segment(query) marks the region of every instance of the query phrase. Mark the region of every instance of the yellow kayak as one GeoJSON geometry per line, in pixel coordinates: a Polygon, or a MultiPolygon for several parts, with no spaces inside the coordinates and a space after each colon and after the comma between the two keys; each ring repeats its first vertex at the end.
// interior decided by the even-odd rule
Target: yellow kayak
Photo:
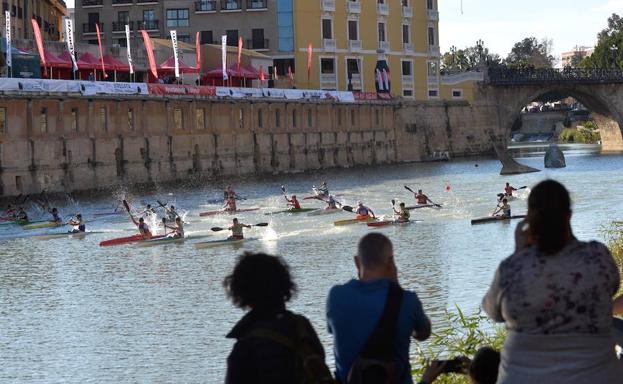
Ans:
{"type": "Polygon", "coordinates": [[[368,217],[367,218],[361,219],[354,219],[335,221],[334,224],[336,226],[341,226],[355,224],[362,223],[366,223],[378,221],[378,218],[368,217]]]}
{"type": "Polygon", "coordinates": [[[65,224],[65,223],[54,222],[48,221],[48,222],[26,225],[22,227],[25,230],[31,230],[45,228],[53,228],[66,225],[65,224]]]}

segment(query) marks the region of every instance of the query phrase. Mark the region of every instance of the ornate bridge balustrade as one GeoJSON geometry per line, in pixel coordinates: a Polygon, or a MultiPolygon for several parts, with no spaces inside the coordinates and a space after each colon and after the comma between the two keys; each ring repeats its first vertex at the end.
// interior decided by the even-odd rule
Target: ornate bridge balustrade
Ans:
{"type": "Polygon", "coordinates": [[[513,69],[503,67],[499,68],[489,68],[488,73],[487,82],[492,85],[498,86],[531,85],[573,84],[618,84],[623,83],[623,70],[617,69],[577,68],[551,69],[536,69],[532,68],[520,69],[513,69]]]}

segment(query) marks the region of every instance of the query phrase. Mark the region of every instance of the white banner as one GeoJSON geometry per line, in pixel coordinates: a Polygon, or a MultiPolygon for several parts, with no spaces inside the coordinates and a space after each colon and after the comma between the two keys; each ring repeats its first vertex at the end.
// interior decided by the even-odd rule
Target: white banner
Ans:
{"type": "Polygon", "coordinates": [[[5,17],[6,23],[5,21],[6,33],[6,63],[7,67],[12,67],[12,52],[11,29],[11,16],[9,11],[5,11],[5,17]]]}
{"type": "Polygon", "coordinates": [[[180,78],[179,60],[178,45],[177,35],[176,30],[171,30],[170,33],[173,51],[174,51],[175,75],[176,78],[180,78]]]}
{"type": "Polygon", "coordinates": [[[131,52],[130,31],[129,25],[126,24],[125,27],[127,55],[128,65],[129,63],[130,74],[134,74],[134,69],[131,52]]]}
{"type": "Polygon", "coordinates": [[[222,51],[222,64],[223,80],[226,81],[228,80],[227,67],[227,37],[226,35],[222,35],[221,39],[222,51]]]}
{"type": "Polygon", "coordinates": [[[73,66],[73,70],[76,71],[78,70],[78,67],[75,55],[74,43],[73,28],[73,21],[69,18],[65,18],[65,35],[67,43],[67,47],[70,54],[73,66]]]}

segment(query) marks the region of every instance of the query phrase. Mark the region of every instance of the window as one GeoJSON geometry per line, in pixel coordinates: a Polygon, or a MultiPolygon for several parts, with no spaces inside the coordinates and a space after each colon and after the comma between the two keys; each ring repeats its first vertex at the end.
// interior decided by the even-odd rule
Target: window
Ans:
{"type": "Polygon", "coordinates": [[[203,108],[197,108],[196,111],[196,129],[201,130],[205,129],[205,112],[203,108]]]}
{"type": "Polygon", "coordinates": [[[463,97],[463,93],[462,89],[453,89],[452,92],[452,97],[455,99],[461,99],[463,97]]]}
{"type": "Polygon", "coordinates": [[[230,46],[237,46],[238,44],[239,37],[238,32],[238,30],[228,30],[226,31],[227,39],[227,45],[230,46]]]}
{"type": "Polygon", "coordinates": [[[106,107],[101,107],[100,110],[100,114],[99,118],[100,122],[100,129],[105,132],[107,131],[107,111],[106,107]]]}
{"type": "Polygon", "coordinates": [[[356,20],[348,20],[348,39],[351,40],[359,40],[358,35],[358,21],[356,20]]]}
{"type": "Polygon", "coordinates": [[[409,44],[410,42],[410,26],[408,25],[402,25],[402,39],[404,44],[409,44]]]}
{"type": "Polygon", "coordinates": [[[408,7],[409,5],[409,1],[407,0],[402,0],[401,2],[403,7],[408,7]]]}
{"type": "Polygon", "coordinates": [[[100,17],[99,18],[99,13],[88,13],[88,21],[89,25],[94,25],[97,23],[99,23],[100,17]]]}
{"type": "Polygon", "coordinates": [[[173,113],[173,117],[174,129],[178,130],[182,130],[183,128],[183,117],[182,110],[179,108],[174,108],[173,113]]]}
{"type": "Polygon", "coordinates": [[[143,21],[155,21],[155,11],[153,10],[144,10],[143,13],[143,21]]]}
{"type": "Polygon", "coordinates": [[[402,71],[402,75],[405,76],[411,76],[412,74],[412,62],[410,61],[402,61],[401,63],[402,71]]]}
{"type": "Polygon", "coordinates": [[[413,90],[405,90],[407,89],[403,90],[403,96],[406,97],[413,97],[413,90]]]}
{"type": "Polygon", "coordinates": [[[135,127],[134,116],[134,111],[131,107],[130,109],[129,107],[127,116],[128,122],[128,129],[131,131],[133,131],[135,127]]]}
{"type": "Polygon", "coordinates": [[[7,111],[6,107],[1,107],[0,110],[0,135],[4,135],[6,133],[7,129],[7,111]]]}
{"type": "Polygon", "coordinates": [[[429,46],[433,46],[437,45],[435,43],[436,40],[435,35],[435,31],[434,27],[429,27],[428,30],[428,40],[429,46]]]}
{"type": "Polygon", "coordinates": [[[72,108],[71,113],[72,117],[71,118],[71,130],[75,132],[78,132],[79,130],[78,119],[78,109],[76,108],[72,108]]]}
{"type": "Polygon", "coordinates": [[[261,128],[263,127],[263,113],[262,109],[258,109],[257,117],[258,121],[258,127],[261,128]]]}
{"type": "Polygon", "coordinates": [[[428,64],[428,76],[431,77],[435,77],[435,79],[438,75],[438,67],[437,63],[433,61],[429,61],[428,64]]]}
{"type": "Polygon", "coordinates": [[[129,11],[119,11],[117,15],[117,20],[119,24],[128,24],[130,19],[129,16],[129,11]]]}
{"type": "Polygon", "coordinates": [[[434,7],[434,0],[427,0],[427,9],[432,10],[436,9],[434,7]]]}
{"type": "Polygon", "coordinates": [[[43,133],[47,133],[48,131],[48,117],[47,108],[42,108],[40,116],[40,132],[43,133]]]}
{"type": "Polygon", "coordinates": [[[436,89],[432,89],[428,91],[429,98],[437,98],[439,95],[438,90],[436,89]]]}
{"type": "Polygon", "coordinates": [[[280,127],[280,119],[281,121],[280,110],[278,109],[276,110],[275,111],[275,125],[276,127],[280,127]]]}
{"type": "Polygon", "coordinates": [[[335,74],[335,60],[332,58],[322,58],[321,61],[321,73],[324,74],[335,74]]]}
{"type": "Polygon", "coordinates": [[[252,29],[252,48],[255,49],[263,49],[267,48],[267,47],[265,43],[264,33],[264,29],[252,29]]]}
{"type": "Polygon", "coordinates": [[[295,127],[297,126],[297,111],[298,110],[294,109],[292,111],[292,126],[295,127]]]}
{"type": "Polygon", "coordinates": [[[201,44],[214,44],[215,42],[213,35],[213,31],[201,31],[201,35],[200,36],[201,40],[201,44]]]}
{"type": "Polygon", "coordinates": [[[117,44],[121,47],[127,47],[127,42],[126,38],[120,38],[118,39],[117,40],[117,44]]]}
{"type": "Polygon", "coordinates": [[[349,76],[354,74],[359,75],[360,73],[360,64],[359,59],[347,59],[346,62],[347,69],[347,73],[349,76]]]}
{"type": "Polygon", "coordinates": [[[242,129],[244,128],[244,111],[241,107],[239,110],[239,128],[242,129]]]}
{"type": "Polygon", "coordinates": [[[333,39],[332,26],[332,20],[330,19],[322,19],[322,38],[325,39],[333,39]]]}
{"type": "Polygon", "coordinates": [[[378,23],[378,39],[381,43],[382,42],[386,41],[385,27],[385,23],[380,23],[382,22],[378,23]]]}
{"type": "Polygon", "coordinates": [[[189,14],[188,9],[167,9],[166,13],[167,17],[167,27],[189,27],[189,14]]]}

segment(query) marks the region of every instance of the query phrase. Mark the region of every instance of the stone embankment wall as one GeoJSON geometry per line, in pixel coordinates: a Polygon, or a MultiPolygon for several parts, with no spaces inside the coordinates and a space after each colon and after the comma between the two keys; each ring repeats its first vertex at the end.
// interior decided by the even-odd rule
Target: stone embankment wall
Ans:
{"type": "Polygon", "coordinates": [[[452,156],[493,153],[485,133],[491,128],[491,119],[486,108],[475,107],[465,102],[415,102],[385,101],[358,103],[335,103],[327,101],[251,101],[185,97],[158,97],[88,98],[75,96],[47,95],[4,95],[0,97],[0,119],[5,110],[4,132],[0,136],[0,191],[3,196],[36,193],[42,190],[63,192],[108,188],[115,186],[215,177],[298,172],[315,169],[428,160],[437,152],[448,152],[452,156]]]}

